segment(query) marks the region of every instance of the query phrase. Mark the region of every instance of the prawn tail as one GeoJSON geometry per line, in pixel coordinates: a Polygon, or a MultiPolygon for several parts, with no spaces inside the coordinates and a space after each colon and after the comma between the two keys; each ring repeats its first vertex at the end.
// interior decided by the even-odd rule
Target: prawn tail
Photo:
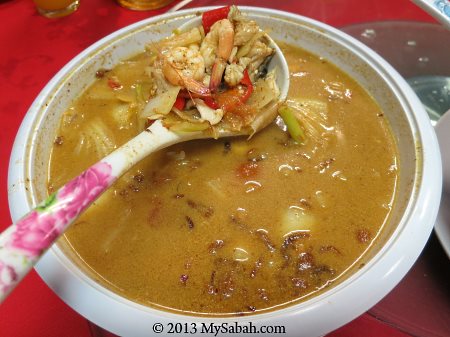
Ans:
{"type": "Polygon", "coordinates": [[[219,86],[222,80],[223,74],[227,65],[227,62],[220,58],[216,58],[215,62],[212,68],[210,81],[209,88],[211,91],[215,91],[219,86]]]}
{"type": "Polygon", "coordinates": [[[201,97],[211,97],[211,90],[202,83],[193,79],[189,77],[182,77],[182,80],[185,87],[189,93],[192,93],[197,95],[201,97]]]}

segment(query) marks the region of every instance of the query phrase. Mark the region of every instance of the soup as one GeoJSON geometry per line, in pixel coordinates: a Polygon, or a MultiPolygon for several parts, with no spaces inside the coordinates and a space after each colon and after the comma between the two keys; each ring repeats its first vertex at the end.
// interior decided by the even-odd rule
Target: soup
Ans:
{"type": "MultiPolygon", "coordinates": [[[[393,205],[398,174],[396,146],[382,111],[357,83],[327,61],[293,46],[281,45],[292,72],[287,105],[303,117],[302,125],[307,139],[302,143],[293,141],[280,119],[252,137],[197,141],[177,145],[149,156],[125,175],[74,223],[63,239],[84,269],[103,286],[125,297],[148,306],[195,315],[238,315],[263,312],[308,299],[336,284],[362,266],[364,255],[376,242],[393,205]]],[[[97,80],[74,103],[64,115],[51,153],[48,186],[50,192],[141,131],[136,117],[138,108],[129,99],[144,87],[149,86],[146,68],[149,64],[149,52],[123,62],[111,70],[99,72],[97,80]],[[111,91],[111,79],[120,81],[121,89],[111,91]]]]}

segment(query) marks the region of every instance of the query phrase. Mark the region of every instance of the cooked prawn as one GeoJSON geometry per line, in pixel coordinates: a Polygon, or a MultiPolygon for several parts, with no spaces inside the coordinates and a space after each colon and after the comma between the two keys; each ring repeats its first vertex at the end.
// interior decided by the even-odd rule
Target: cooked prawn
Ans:
{"type": "Polygon", "coordinates": [[[243,74],[245,67],[244,65],[235,63],[233,63],[226,66],[226,68],[224,78],[225,82],[231,87],[233,87],[239,84],[243,77],[243,74]]]}
{"type": "Polygon", "coordinates": [[[163,72],[167,80],[174,85],[182,85],[180,77],[184,78],[188,77],[200,82],[205,74],[205,66],[203,58],[201,54],[193,48],[181,47],[175,47],[177,48],[170,49],[164,56],[163,72]]]}
{"type": "Polygon", "coordinates": [[[205,75],[205,66],[203,58],[199,51],[195,48],[177,47],[167,51],[163,56],[162,71],[167,81],[174,85],[185,87],[188,91],[196,93],[200,95],[209,95],[209,90],[202,82],[205,75]]]}
{"type": "Polygon", "coordinates": [[[205,37],[201,45],[200,50],[204,60],[206,68],[212,67],[211,73],[210,88],[212,90],[216,89],[220,83],[228,61],[234,46],[234,31],[233,24],[227,19],[222,19],[213,24],[209,33],[205,37]]]}

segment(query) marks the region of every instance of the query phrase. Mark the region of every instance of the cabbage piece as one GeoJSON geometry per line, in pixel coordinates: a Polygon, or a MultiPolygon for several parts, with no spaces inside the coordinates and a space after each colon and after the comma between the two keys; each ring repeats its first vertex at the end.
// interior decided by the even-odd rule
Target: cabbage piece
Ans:
{"type": "Polygon", "coordinates": [[[173,106],[172,110],[175,114],[183,120],[193,123],[201,123],[205,121],[198,115],[198,110],[194,109],[188,110],[184,110],[182,111],[174,107],[173,106]]]}
{"type": "Polygon", "coordinates": [[[264,79],[261,78],[257,80],[254,86],[254,90],[247,102],[247,104],[252,106],[259,110],[263,108],[273,101],[279,98],[280,92],[275,80],[275,74],[276,76],[275,70],[270,71],[264,79]]]}
{"type": "Polygon", "coordinates": [[[136,94],[127,90],[128,91],[122,91],[118,92],[116,96],[119,101],[123,103],[136,103],[136,94]]]}
{"type": "Polygon", "coordinates": [[[286,105],[292,110],[295,116],[300,122],[304,129],[308,137],[306,138],[312,138],[315,142],[319,142],[323,139],[322,134],[331,129],[328,123],[328,105],[325,101],[306,99],[298,98],[300,99],[290,99],[286,101],[286,105]]]}
{"type": "Polygon", "coordinates": [[[114,120],[116,125],[121,129],[127,129],[130,127],[133,111],[130,104],[121,102],[116,104],[112,104],[113,108],[111,110],[111,114],[114,120]]]}
{"type": "MultiPolygon", "coordinates": [[[[111,226],[112,228],[105,232],[101,242],[100,250],[106,253],[109,253],[123,236],[122,236],[125,231],[129,230],[128,222],[128,218],[131,213],[131,209],[127,208],[120,213],[119,219],[115,219],[116,226],[111,226]]],[[[108,203],[106,202],[101,206],[108,207],[108,203]]],[[[105,192],[104,196],[108,195],[105,192]]],[[[104,200],[103,198],[98,200],[104,200]]],[[[119,243],[120,245],[120,240],[119,243]]]]}
{"type": "Polygon", "coordinates": [[[118,66],[114,68],[114,73],[119,79],[136,78],[142,78],[142,70],[145,66],[149,64],[149,57],[141,57],[143,58],[122,61],[118,66]]]}
{"type": "Polygon", "coordinates": [[[117,94],[105,81],[105,85],[94,85],[90,87],[87,91],[87,96],[91,99],[112,100],[116,99],[116,94],[117,94]]]}
{"type": "Polygon", "coordinates": [[[268,125],[274,120],[278,113],[278,109],[279,103],[278,101],[272,101],[271,103],[262,109],[261,110],[257,115],[253,121],[249,125],[252,131],[251,135],[250,137],[254,135],[254,134],[264,128],[268,125]]]}
{"type": "Polygon", "coordinates": [[[159,94],[151,99],[140,113],[139,116],[140,119],[145,119],[150,117],[154,115],[167,115],[171,110],[174,104],[181,87],[177,86],[170,86],[167,90],[159,94]]]}
{"type": "Polygon", "coordinates": [[[113,151],[116,147],[116,143],[114,137],[112,133],[101,119],[97,118],[92,121],[84,127],[80,134],[79,141],[78,145],[74,148],[74,155],[80,155],[82,151],[87,151],[93,150],[98,154],[98,158],[102,158],[106,156],[113,151]]]}
{"type": "Polygon", "coordinates": [[[222,119],[223,115],[223,110],[221,109],[215,109],[211,108],[205,104],[203,100],[195,98],[194,101],[196,103],[196,107],[199,112],[202,119],[207,121],[212,125],[218,124],[222,119]]]}
{"type": "Polygon", "coordinates": [[[133,85],[133,87],[135,91],[135,95],[137,103],[141,104],[145,104],[148,100],[152,91],[153,85],[152,83],[147,81],[142,81],[144,82],[138,82],[133,85]]]}
{"type": "Polygon", "coordinates": [[[156,44],[154,43],[147,45],[147,49],[153,50],[157,48],[167,49],[171,49],[177,47],[186,47],[193,44],[200,44],[202,37],[202,33],[198,27],[194,27],[188,31],[177,34],[174,34],[166,39],[156,44]]]}
{"type": "Polygon", "coordinates": [[[150,78],[155,89],[157,94],[167,91],[170,87],[171,89],[172,85],[168,83],[162,71],[161,67],[151,66],[145,68],[145,72],[149,77],[150,78]]]}
{"type": "Polygon", "coordinates": [[[219,178],[215,178],[217,179],[210,180],[206,182],[206,185],[210,188],[214,195],[215,195],[221,199],[225,199],[227,196],[227,194],[225,190],[225,185],[223,181],[219,178]]]}
{"type": "Polygon", "coordinates": [[[254,90],[247,103],[255,108],[259,112],[253,121],[249,125],[252,131],[252,135],[265,127],[273,121],[277,114],[277,110],[279,103],[278,99],[280,94],[280,92],[275,80],[275,69],[270,72],[267,75],[264,79],[259,79],[255,84],[254,90]]]}

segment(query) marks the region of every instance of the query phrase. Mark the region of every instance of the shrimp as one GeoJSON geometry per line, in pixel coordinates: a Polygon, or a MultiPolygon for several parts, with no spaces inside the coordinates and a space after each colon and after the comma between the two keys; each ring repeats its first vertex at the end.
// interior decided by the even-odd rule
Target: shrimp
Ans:
{"type": "Polygon", "coordinates": [[[239,84],[243,77],[243,73],[245,68],[246,67],[241,64],[239,64],[233,63],[226,66],[224,79],[227,84],[231,87],[233,87],[239,84]]]}
{"type": "Polygon", "coordinates": [[[210,85],[209,86],[211,90],[215,90],[220,83],[226,66],[234,46],[234,31],[233,24],[227,19],[222,19],[213,24],[209,33],[205,37],[201,45],[200,50],[205,62],[205,66],[208,68],[212,65],[210,85]]]}
{"type": "Polygon", "coordinates": [[[188,91],[204,96],[210,96],[210,90],[201,82],[205,75],[205,66],[203,58],[199,51],[195,48],[177,47],[167,51],[163,56],[162,72],[167,80],[173,85],[186,87],[188,91]]]}

